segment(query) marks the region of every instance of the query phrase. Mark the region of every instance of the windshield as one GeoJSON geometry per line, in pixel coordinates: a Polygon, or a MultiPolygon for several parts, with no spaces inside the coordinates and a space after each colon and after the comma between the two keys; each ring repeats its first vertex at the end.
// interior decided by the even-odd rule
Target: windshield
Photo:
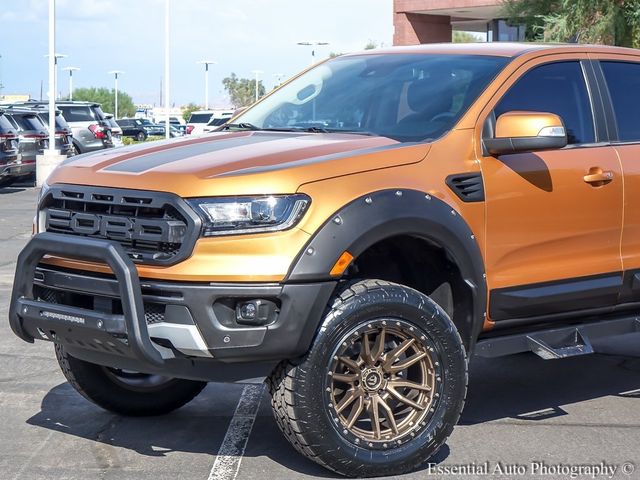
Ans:
{"type": "Polygon", "coordinates": [[[236,128],[321,131],[338,132],[343,131],[384,136],[404,142],[432,140],[441,136],[454,126],[467,109],[507,62],[508,58],[488,56],[401,54],[374,54],[368,55],[339,57],[317,66],[291,82],[236,118],[229,129],[236,128]]]}

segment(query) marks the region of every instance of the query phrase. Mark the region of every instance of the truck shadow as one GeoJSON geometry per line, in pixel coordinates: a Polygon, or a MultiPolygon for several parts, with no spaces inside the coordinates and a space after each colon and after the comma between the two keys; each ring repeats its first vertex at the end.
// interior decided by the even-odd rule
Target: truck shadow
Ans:
{"type": "MultiPolygon", "coordinates": [[[[467,404],[460,425],[469,425],[504,419],[518,419],[526,421],[541,421],[547,418],[568,414],[561,406],[610,395],[640,398],[640,358],[618,356],[594,355],[557,361],[544,361],[530,353],[497,359],[476,359],[472,362],[467,404]]],[[[51,389],[42,401],[41,410],[27,421],[31,425],[42,427],[95,442],[91,448],[97,450],[104,444],[129,450],[145,456],[160,457],[172,452],[199,453],[215,456],[222,441],[242,390],[243,385],[210,384],[199,397],[182,409],[162,417],[141,418],[121,417],[104,411],[84,400],[65,382],[51,389]]],[[[267,457],[286,469],[308,475],[329,478],[339,478],[299,455],[282,436],[271,414],[268,396],[264,395],[244,456],[248,458],[267,457]]],[[[446,444],[431,461],[436,464],[443,461],[449,456],[449,448],[446,444]]]]}

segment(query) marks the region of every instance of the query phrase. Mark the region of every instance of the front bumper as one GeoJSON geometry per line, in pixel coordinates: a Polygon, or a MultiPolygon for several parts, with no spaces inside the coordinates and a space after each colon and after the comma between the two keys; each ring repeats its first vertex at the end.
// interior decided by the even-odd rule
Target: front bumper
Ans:
{"type": "Polygon", "coordinates": [[[296,284],[225,284],[149,281],[139,279],[137,269],[119,244],[109,241],[41,232],[32,239],[19,256],[10,309],[10,321],[13,331],[24,340],[30,342],[37,338],[62,344],[74,356],[98,364],[150,373],[160,373],[176,377],[206,380],[240,380],[265,374],[280,360],[300,356],[308,349],[335,286],[335,282],[296,284]],[[269,325],[257,326],[239,325],[235,315],[235,302],[252,299],[266,299],[279,305],[277,315],[269,325]],[[49,254],[79,260],[106,263],[113,272],[109,275],[61,269],[39,264],[42,257],[49,254]],[[149,316],[149,305],[162,306],[162,311],[149,316]]]}

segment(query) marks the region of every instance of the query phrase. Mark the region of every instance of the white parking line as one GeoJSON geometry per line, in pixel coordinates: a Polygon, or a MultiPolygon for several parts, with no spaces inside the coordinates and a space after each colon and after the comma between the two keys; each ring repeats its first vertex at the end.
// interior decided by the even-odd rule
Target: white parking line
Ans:
{"type": "Polygon", "coordinates": [[[212,467],[208,480],[234,480],[238,473],[240,465],[258,410],[265,387],[264,383],[259,385],[248,385],[244,387],[234,414],[212,467]]]}

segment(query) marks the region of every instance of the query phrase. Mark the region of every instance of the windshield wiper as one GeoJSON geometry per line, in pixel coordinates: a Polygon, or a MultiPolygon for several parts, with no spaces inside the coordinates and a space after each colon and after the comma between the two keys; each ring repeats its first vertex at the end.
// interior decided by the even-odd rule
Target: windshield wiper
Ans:
{"type": "Polygon", "coordinates": [[[236,128],[242,130],[258,131],[262,129],[250,123],[245,122],[241,122],[239,123],[225,124],[222,130],[228,130],[232,128],[236,128]]]}
{"type": "Polygon", "coordinates": [[[352,130],[334,129],[330,129],[326,131],[329,133],[335,133],[354,134],[368,136],[381,136],[377,134],[372,132],[361,130],[352,130]]]}

